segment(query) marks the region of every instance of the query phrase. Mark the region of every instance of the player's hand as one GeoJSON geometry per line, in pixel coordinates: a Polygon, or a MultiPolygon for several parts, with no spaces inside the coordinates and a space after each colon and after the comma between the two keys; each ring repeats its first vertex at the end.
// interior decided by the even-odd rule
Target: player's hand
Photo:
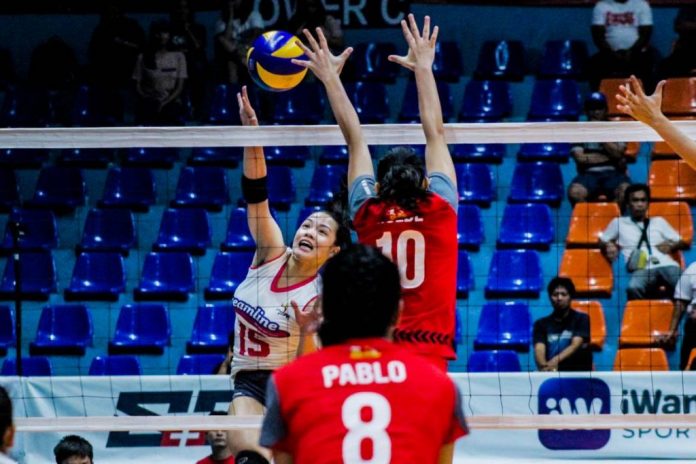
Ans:
{"type": "Polygon", "coordinates": [[[430,17],[425,15],[422,33],[419,30],[413,14],[408,14],[408,24],[406,20],[401,20],[402,31],[405,39],[409,46],[408,54],[404,56],[392,55],[388,56],[389,61],[396,63],[412,71],[415,70],[416,66],[421,66],[429,69],[432,68],[435,54],[435,49],[439,28],[435,25],[431,35],[430,26],[430,17]]]}
{"type": "Polygon", "coordinates": [[[615,96],[620,104],[617,105],[617,109],[622,112],[631,116],[635,119],[648,125],[652,125],[659,119],[665,117],[661,111],[662,93],[666,81],[661,81],[658,83],[654,93],[650,96],[646,95],[639,80],[635,76],[631,76],[627,82],[619,87],[620,93],[615,96]]]}
{"type": "Polygon", "coordinates": [[[239,107],[239,112],[241,121],[244,126],[257,126],[259,125],[257,117],[255,111],[252,106],[248,97],[247,87],[243,86],[241,92],[237,93],[237,99],[239,107]]]}
{"type": "Polygon", "coordinates": [[[323,318],[321,308],[319,304],[317,304],[316,301],[305,310],[301,309],[295,301],[290,302],[294,312],[295,319],[300,328],[301,335],[310,335],[316,333],[318,330],[323,318]]]}
{"type": "Polygon", "coordinates": [[[303,32],[309,44],[309,47],[301,42],[297,42],[309,60],[304,60],[292,59],[292,63],[309,69],[315,74],[317,78],[324,82],[333,77],[339,76],[345,64],[353,50],[350,46],[339,55],[333,55],[330,50],[324,34],[321,28],[317,26],[316,31],[317,40],[306,28],[303,32]]]}

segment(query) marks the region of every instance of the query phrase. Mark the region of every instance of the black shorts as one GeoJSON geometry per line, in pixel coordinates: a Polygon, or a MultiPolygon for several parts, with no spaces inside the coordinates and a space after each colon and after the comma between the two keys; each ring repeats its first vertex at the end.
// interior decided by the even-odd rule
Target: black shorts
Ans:
{"type": "Polygon", "coordinates": [[[249,397],[254,399],[265,406],[266,400],[266,389],[268,381],[273,371],[269,370],[257,370],[253,371],[239,371],[234,378],[234,384],[233,399],[240,397],[249,397]]]}

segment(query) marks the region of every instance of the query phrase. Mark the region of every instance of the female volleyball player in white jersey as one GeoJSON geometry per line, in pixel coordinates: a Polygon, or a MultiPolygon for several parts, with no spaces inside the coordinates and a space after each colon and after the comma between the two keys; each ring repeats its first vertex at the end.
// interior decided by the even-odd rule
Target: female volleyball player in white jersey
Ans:
{"type": "MultiPolygon", "coordinates": [[[[311,342],[311,336],[306,341],[303,333],[307,325],[313,323],[314,305],[320,290],[319,270],[326,260],[350,243],[350,232],[336,212],[322,211],[314,213],[304,220],[295,234],[290,247],[285,244],[280,227],[271,215],[267,192],[266,165],[262,147],[248,147],[244,149],[242,193],[247,205],[248,224],[256,245],[256,252],[247,276],[237,289],[232,303],[236,314],[234,353],[230,371],[235,385],[229,413],[235,415],[258,415],[264,412],[266,383],[272,371],[286,364],[296,357],[304,342],[311,342]]],[[[258,449],[259,431],[230,431],[230,441],[236,453],[241,450],[258,449]]],[[[246,86],[238,96],[242,124],[246,126],[258,126],[256,114],[249,101],[246,86]]]]}

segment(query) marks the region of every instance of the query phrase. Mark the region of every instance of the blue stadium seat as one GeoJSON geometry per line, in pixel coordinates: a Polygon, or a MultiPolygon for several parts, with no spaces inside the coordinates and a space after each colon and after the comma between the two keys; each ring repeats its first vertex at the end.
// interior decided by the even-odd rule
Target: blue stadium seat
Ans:
{"type": "Polygon", "coordinates": [[[235,319],[235,311],[233,305],[219,305],[208,304],[198,307],[193,326],[191,338],[187,343],[186,348],[187,353],[226,353],[228,346],[230,334],[234,331],[235,319]]]}
{"type": "Polygon", "coordinates": [[[222,167],[232,169],[237,168],[243,156],[243,147],[196,147],[192,149],[191,155],[187,163],[192,166],[205,166],[222,167]]]}
{"type": "Polygon", "coordinates": [[[275,106],[273,123],[282,124],[319,124],[323,118],[325,109],[325,99],[323,91],[323,86],[317,81],[306,81],[293,89],[284,92],[280,92],[274,95],[275,106]]]}
{"type": "Polygon", "coordinates": [[[349,155],[347,146],[343,145],[332,145],[328,146],[325,146],[321,155],[320,154],[319,163],[322,164],[347,164],[349,155]]]}
{"type": "Polygon", "coordinates": [[[0,169],[0,212],[7,212],[13,207],[18,206],[20,198],[18,184],[13,170],[9,169],[0,169]]]}
{"type": "Polygon", "coordinates": [[[478,250],[484,238],[483,225],[480,210],[478,206],[470,204],[460,204],[458,207],[457,221],[458,227],[458,243],[459,247],[471,250],[478,250]]]}
{"type": "Polygon", "coordinates": [[[498,250],[493,255],[490,265],[486,288],[486,294],[487,298],[520,297],[537,297],[542,287],[542,274],[540,261],[538,253],[533,250],[498,250]]]}
{"type": "Polygon", "coordinates": [[[226,233],[226,237],[224,241],[221,245],[221,249],[225,251],[234,250],[253,250],[255,247],[255,243],[251,234],[248,224],[246,208],[239,207],[232,210],[230,214],[226,233]]]}
{"type": "Polygon", "coordinates": [[[309,190],[309,193],[305,201],[306,206],[325,206],[334,199],[334,196],[340,192],[341,184],[344,180],[347,173],[347,168],[343,165],[319,165],[315,167],[309,190]]]}
{"type": "Polygon", "coordinates": [[[77,247],[78,252],[85,251],[117,252],[125,256],[129,255],[129,250],[137,245],[134,219],[130,209],[101,209],[93,208],[88,212],[81,240],[77,247]]]}
{"type": "Polygon", "coordinates": [[[198,256],[203,255],[207,247],[211,246],[212,233],[208,214],[206,210],[201,208],[188,208],[186,209],[166,209],[163,214],[157,239],[153,246],[153,251],[185,251],[198,256]]]}
{"type": "Polygon", "coordinates": [[[472,272],[472,267],[469,255],[466,250],[459,250],[458,253],[457,282],[457,298],[466,298],[470,290],[474,289],[474,280],[472,272]]]}
{"type": "Polygon", "coordinates": [[[475,349],[505,349],[526,352],[530,349],[531,317],[528,305],[522,302],[506,301],[508,302],[489,302],[484,305],[481,311],[477,333],[474,343],[475,349]]]}
{"type": "Polygon", "coordinates": [[[549,206],[545,204],[508,204],[505,209],[499,231],[498,246],[502,248],[535,248],[548,249],[554,238],[554,227],[549,206]]]}
{"type": "MultiPolygon", "coordinates": [[[[398,121],[408,123],[420,123],[420,113],[418,103],[418,98],[416,85],[414,79],[409,79],[406,86],[399,115],[398,121]]],[[[446,82],[438,81],[437,86],[438,92],[440,99],[444,121],[449,120],[453,114],[453,107],[452,98],[449,86],[446,82]]]]}
{"type": "Polygon", "coordinates": [[[535,82],[532,94],[529,117],[537,119],[542,119],[552,121],[577,121],[582,111],[581,96],[577,82],[569,79],[540,79],[535,82]]]}
{"type": "Polygon", "coordinates": [[[516,166],[514,171],[508,201],[514,203],[542,202],[554,206],[558,206],[564,197],[564,185],[560,167],[557,163],[537,162],[531,162],[525,163],[519,162],[516,166]]]}
{"type": "Polygon", "coordinates": [[[188,294],[195,291],[193,264],[190,254],[183,252],[151,252],[146,256],[139,284],[134,291],[134,297],[135,301],[150,300],[183,301],[188,300],[188,294]]]}
{"type": "Polygon", "coordinates": [[[64,213],[71,212],[77,207],[85,204],[86,194],[86,189],[84,180],[81,171],[76,168],[53,166],[42,168],[39,174],[33,199],[29,202],[30,206],[45,209],[50,209],[57,213],[64,213]]]}
{"type": "Polygon", "coordinates": [[[227,181],[227,177],[223,168],[215,167],[186,167],[181,170],[176,189],[175,198],[171,204],[176,207],[197,207],[204,208],[210,211],[220,211],[222,207],[230,202],[229,191],[227,181]]]}
{"type": "Polygon", "coordinates": [[[215,125],[240,125],[239,111],[236,98],[236,94],[242,89],[238,84],[218,84],[214,89],[211,101],[211,106],[208,115],[208,123],[215,125]]]}
{"type": "Polygon", "coordinates": [[[134,211],[145,212],[156,202],[156,191],[154,175],[151,170],[143,168],[111,168],[107,175],[102,199],[99,204],[100,207],[111,208],[128,208],[134,211]]]}
{"type": "Polygon", "coordinates": [[[81,304],[66,304],[64,305],[50,305],[43,308],[40,317],[35,340],[30,345],[30,354],[35,355],[45,354],[54,355],[84,355],[87,347],[92,346],[93,332],[92,316],[86,306],[81,304]]]}
{"type": "Polygon", "coordinates": [[[521,372],[521,367],[519,358],[516,352],[508,350],[487,350],[483,351],[473,351],[469,357],[467,372],[521,372]]]}
{"type": "Polygon", "coordinates": [[[473,122],[484,121],[497,122],[510,115],[512,111],[512,98],[509,84],[507,81],[493,80],[482,80],[472,79],[467,84],[465,88],[459,119],[462,122],[473,122]]]}
{"type": "Polygon", "coordinates": [[[62,150],[57,161],[60,165],[81,168],[87,168],[98,169],[105,168],[114,161],[114,150],[107,148],[92,148],[84,149],[79,148],[75,149],[66,149],[62,150]]]}
{"type": "Polygon", "coordinates": [[[91,362],[88,375],[93,376],[111,376],[130,375],[137,376],[142,375],[142,370],[141,365],[137,357],[129,355],[120,355],[118,356],[96,356],[91,362]]]}
{"type": "Polygon", "coordinates": [[[487,41],[482,44],[479,55],[476,69],[474,74],[477,79],[501,79],[511,81],[521,81],[525,73],[525,53],[523,43],[515,40],[509,41],[503,40],[501,41],[487,41]]]}
{"type": "Polygon", "coordinates": [[[9,148],[0,150],[0,167],[6,168],[23,169],[40,169],[49,159],[49,151],[44,149],[19,149],[9,148]]]}
{"type": "Polygon", "coordinates": [[[76,261],[69,287],[65,289],[64,293],[66,301],[82,301],[86,300],[103,301],[117,301],[120,294],[125,292],[126,276],[123,258],[118,252],[96,252],[89,251],[80,253],[76,261]]]}
{"type": "Polygon", "coordinates": [[[10,223],[19,223],[23,233],[20,236],[18,241],[19,249],[27,251],[47,251],[56,247],[58,242],[57,224],[53,212],[49,210],[13,209],[9,216],[2,245],[0,248],[4,251],[9,251],[13,249],[13,236],[10,223]]]}
{"type": "Polygon", "coordinates": [[[283,165],[295,167],[302,167],[310,157],[310,148],[307,146],[274,146],[270,147],[264,147],[264,154],[268,164],[283,165]]]}
{"type": "Polygon", "coordinates": [[[571,147],[571,144],[565,143],[529,143],[527,144],[521,144],[520,149],[517,156],[519,161],[552,161],[564,163],[568,161],[571,147]]]}
{"type": "Polygon", "coordinates": [[[114,337],[109,344],[109,354],[133,354],[137,353],[148,354],[161,354],[166,346],[170,345],[171,329],[170,319],[166,307],[162,304],[129,304],[122,307],[117,320],[114,337]]]}
{"type": "Polygon", "coordinates": [[[451,153],[454,163],[481,162],[496,164],[501,164],[506,153],[506,144],[454,144],[451,153]]]}
{"type": "Polygon", "coordinates": [[[463,73],[462,58],[457,42],[453,41],[437,41],[435,49],[435,56],[433,64],[433,72],[437,81],[453,82],[457,82],[463,73]]]}
{"type": "MultiPolygon", "coordinates": [[[[56,291],[56,270],[54,261],[51,252],[22,252],[19,259],[21,278],[20,295],[22,299],[43,301],[47,300],[50,294],[56,291]]],[[[15,276],[13,260],[8,259],[6,263],[0,287],[0,299],[6,300],[15,298],[15,276]]]]}
{"type": "Polygon", "coordinates": [[[545,43],[539,70],[539,77],[581,79],[585,76],[585,68],[588,58],[588,51],[586,43],[580,40],[550,40],[545,43]]]}
{"type": "Polygon", "coordinates": [[[296,226],[296,231],[301,226],[302,222],[312,214],[316,212],[324,210],[321,206],[316,205],[314,206],[306,206],[301,209],[297,217],[296,226]]]}
{"type": "Polygon", "coordinates": [[[141,147],[137,148],[132,148],[128,149],[122,162],[122,166],[139,167],[165,169],[171,169],[175,162],[179,161],[179,149],[175,147],[141,147]]]}
{"type": "Polygon", "coordinates": [[[267,172],[269,181],[268,186],[268,193],[271,206],[280,211],[288,211],[291,205],[296,199],[296,193],[295,184],[291,169],[287,166],[268,166],[267,172]]]}
{"type": "Polygon", "coordinates": [[[244,279],[252,262],[254,254],[254,250],[245,250],[243,251],[221,251],[217,253],[212,267],[209,286],[205,290],[205,298],[208,300],[226,300],[232,298],[237,287],[244,279]]]}
{"type": "Polygon", "coordinates": [[[369,42],[367,43],[359,43],[354,46],[352,57],[355,73],[355,80],[360,81],[373,81],[389,83],[393,82],[397,76],[400,69],[399,65],[388,61],[389,54],[397,54],[397,49],[394,43],[386,42],[369,42]]]}
{"type": "Polygon", "coordinates": [[[179,375],[208,375],[217,373],[217,367],[224,361],[225,357],[223,354],[199,354],[195,355],[186,355],[182,356],[178,364],[176,373],[179,375]]]}
{"type": "Polygon", "coordinates": [[[10,86],[6,91],[4,97],[2,107],[0,107],[0,124],[4,127],[24,127],[29,125],[27,108],[23,103],[22,93],[16,86],[10,86]]]}
{"type": "Polygon", "coordinates": [[[14,316],[14,312],[10,306],[6,305],[0,305],[0,356],[6,355],[9,347],[15,346],[16,342],[15,321],[14,316]]]}
{"type": "Polygon", "coordinates": [[[473,203],[487,207],[495,198],[495,192],[493,174],[489,166],[485,164],[480,164],[471,163],[467,164],[455,164],[455,168],[457,180],[457,186],[459,193],[459,200],[468,203],[473,203]]]}
{"type": "MultiPolygon", "coordinates": [[[[35,357],[22,357],[22,372],[23,376],[51,376],[53,370],[50,362],[48,358],[41,356],[37,356],[35,357]]],[[[16,359],[12,358],[6,358],[0,372],[0,376],[17,376],[17,370],[16,359]]]]}
{"type": "Polygon", "coordinates": [[[390,114],[388,97],[385,85],[377,82],[355,82],[346,84],[346,91],[358,114],[361,122],[364,124],[382,124],[388,119],[390,114]]]}

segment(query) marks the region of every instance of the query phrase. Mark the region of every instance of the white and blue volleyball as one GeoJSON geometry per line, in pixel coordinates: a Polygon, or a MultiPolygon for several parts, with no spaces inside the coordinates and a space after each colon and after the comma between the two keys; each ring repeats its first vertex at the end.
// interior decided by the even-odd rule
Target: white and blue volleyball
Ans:
{"type": "Polygon", "coordinates": [[[266,90],[279,92],[290,90],[299,84],[306,74],[307,69],[292,63],[292,59],[306,59],[305,54],[298,44],[299,40],[296,36],[284,31],[270,31],[262,34],[256,39],[247,54],[247,63],[250,75],[257,85],[266,90]]]}

